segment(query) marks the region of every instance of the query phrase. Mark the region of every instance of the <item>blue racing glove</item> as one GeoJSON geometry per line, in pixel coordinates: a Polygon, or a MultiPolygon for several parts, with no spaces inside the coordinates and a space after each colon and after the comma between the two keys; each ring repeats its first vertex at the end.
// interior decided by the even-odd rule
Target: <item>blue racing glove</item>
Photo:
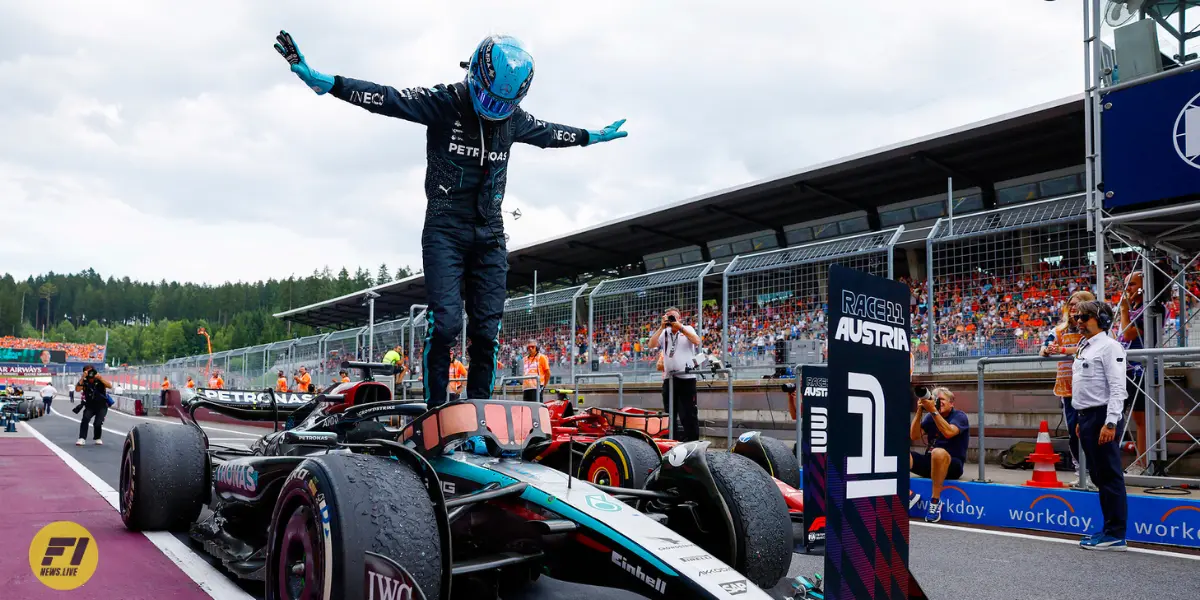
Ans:
{"type": "Polygon", "coordinates": [[[626,131],[618,131],[624,123],[626,119],[622,119],[598,131],[592,130],[587,131],[589,138],[588,143],[589,145],[600,142],[605,142],[624,137],[628,135],[626,131]]]}
{"type": "Polygon", "coordinates": [[[285,31],[280,31],[274,48],[286,59],[291,66],[291,70],[310,88],[319,95],[329,92],[334,84],[334,78],[311,69],[306,62],[305,58],[299,50],[290,34],[285,31]]]}

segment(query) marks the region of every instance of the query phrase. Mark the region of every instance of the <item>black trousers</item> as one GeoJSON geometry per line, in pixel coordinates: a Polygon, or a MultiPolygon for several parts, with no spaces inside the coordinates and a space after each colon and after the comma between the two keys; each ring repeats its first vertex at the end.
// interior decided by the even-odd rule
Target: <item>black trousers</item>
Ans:
{"type": "Polygon", "coordinates": [[[700,439],[698,416],[696,385],[697,380],[693,378],[681,378],[676,377],[669,379],[664,379],[662,385],[662,393],[664,412],[670,412],[670,381],[674,381],[674,410],[676,418],[673,424],[674,439],[681,441],[694,441],[700,439]]]}
{"type": "Polygon", "coordinates": [[[50,411],[53,398],[51,397],[43,397],[42,401],[43,401],[44,409],[48,414],[50,411]]]}
{"type": "Polygon", "coordinates": [[[96,409],[87,406],[83,409],[79,432],[79,439],[85,439],[87,434],[89,420],[93,422],[94,435],[93,440],[100,440],[102,435],[102,426],[106,415],[108,411],[108,406],[106,405],[96,409]]]}
{"type": "Polygon", "coordinates": [[[468,350],[470,359],[466,387],[467,398],[486,399],[491,397],[494,384],[499,329],[506,296],[507,253],[502,233],[485,224],[475,225],[461,223],[434,225],[427,221],[422,233],[422,253],[427,302],[428,326],[423,357],[424,398],[430,408],[444,404],[448,396],[450,349],[462,332],[464,305],[467,316],[466,336],[471,341],[468,350]]]}
{"type": "Polygon", "coordinates": [[[523,400],[530,402],[540,402],[541,398],[540,389],[536,388],[529,388],[523,390],[523,400]]]}
{"type": "Polygon", "coordinates": [[[1119,445],[1124,426],[1123,419],[1117,423],[1114,440],[1102,445],[1097,441],[1106,419],[1106,407],[1101,406],[1077,411],[1079,429],[1080,447],[1086,459],[1088,471],[1092,481],[1098,487],[1100,505],[1104,520],[1103,533],[1121,539],[1126,538],[1127,498],[1119,445]]]}

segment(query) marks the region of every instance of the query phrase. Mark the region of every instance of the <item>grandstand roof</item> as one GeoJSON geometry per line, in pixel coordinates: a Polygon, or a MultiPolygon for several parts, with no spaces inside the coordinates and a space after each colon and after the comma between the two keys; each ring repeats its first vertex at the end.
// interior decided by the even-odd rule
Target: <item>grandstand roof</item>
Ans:
{"type": "MultiPolygon", "coordinates": [[[[704,247],[710,241],[858,211],[870,212],[890,204],[944,193],[948,175],[958,184],[989,189],[994,183],[1081,164],[1084,156],[1083,95],[1076,95],[964,126],[673,203],[509,251],[509,287],[530,283],[536,270],[542,282],[641,261],[644,256],[689,245],[704,247]]],[[[408,315],[409,305],[425,302],[423,277],[418,275],[275,315],[288,320],[318,327],[365,323],[369,315],[364,297],[369,291],[379,294],[375,306],[376,321],[408,315]]]]}

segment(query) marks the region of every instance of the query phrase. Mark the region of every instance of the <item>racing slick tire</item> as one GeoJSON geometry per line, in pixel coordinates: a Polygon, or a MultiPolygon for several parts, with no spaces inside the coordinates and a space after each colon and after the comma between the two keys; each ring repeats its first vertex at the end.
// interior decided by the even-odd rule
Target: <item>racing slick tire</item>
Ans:
{"type": "Polygon", "coordinates": [[[801,489],[799,464],[793,452],[780,440],[764,435],[760,432],[755,431],[742,434],[735,443],[732,452],[747,457],[765,470],[768,474],[795,489],[801,489]]]}
{"type": "Polygon", "coordinates": [[[644,488],[649,474],[660,464],[661,459],[656,450],[645,441],[632,436],[622,435],[605,436],[592,443],[585,452],[580,462],[577,477],[593,483],[615,487],[638,489],[644,488]]]}
{"type": "Polygon", "coordinates": [[[436,510],[421,478],[407,463],[387,458],[347,453],[331,453],[307,458],[288,476],[275,503],[267,533],[266,598],[272,600],[299,598],[380,598],[384,593],[396,594],[403,585],[416,585],[428,600],[441,599],[443,553],[446,546],[439,532],[436,510]],[[367,564],[379,565],[381,560],[366,553],[373,553],[388,562],[386,576],[367,564]],[[377,586],[373,596],[367,585],[377,586]]]}
{"type": "Polygon", "coordinates": [[[192,426],[157,423],[140,423],[127,434],[123,447],[119,486],[120,512],[126,528],[133,531],[185,531],[198,517],[208,498],[207,452],[201,432],[192,426]]]}
{"type": "MultiPolygon", "coordinates": [[[[770,589],[786,576],[791,560],[793,545],[793,532],[786,504],[776,485],[765,471],[746,457],[728,452],[707,451],[707,462],[718,491],[728,507],[737,539],[737,556],[725,561],[757,585],[765,589],[770,589]]],[[[698,544],[712,552],[712,548],[720,547],[724,540],[698,544]]]]}

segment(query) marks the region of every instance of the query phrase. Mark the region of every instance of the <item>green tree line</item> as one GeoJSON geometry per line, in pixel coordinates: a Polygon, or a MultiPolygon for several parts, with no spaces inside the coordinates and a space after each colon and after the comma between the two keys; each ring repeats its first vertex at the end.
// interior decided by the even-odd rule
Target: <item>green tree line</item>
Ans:
{"type": "Polygon", "coordinates": [[[275,313],[315,303],[414,274],[407,266],[391,271],[385,263],[373,272],[361,267],[351,273],[345,266],[335,274],[327,267],[308,276],[213,285],[162,281],[150,282],[103,276],[91,269],[75,274],[48,273],[19,280],[6,272],[0,279],[0,336],[27,337],[77,343],[103,343],[108,334],[107,363],[129,364],[152,363],[175,357],[206,353],[206,344],[196,330],[202,326],[211,334],[214,352],[316,334],[312,328],[285,323],[271,316],[275,313]]]}

